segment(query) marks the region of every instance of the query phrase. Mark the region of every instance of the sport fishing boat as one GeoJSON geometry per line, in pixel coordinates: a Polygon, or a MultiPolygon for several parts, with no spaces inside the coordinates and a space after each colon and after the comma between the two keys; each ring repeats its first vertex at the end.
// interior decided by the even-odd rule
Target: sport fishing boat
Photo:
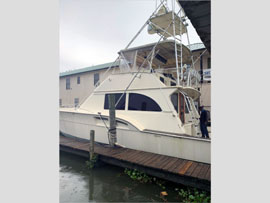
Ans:
{"type": "Polygon", "coordinates": [[[206,163],[210,163],[210,156],[211,140],[202,138],[199,126],[199,115],[194,103],[199,97],[198,82],[201,76],[195,71],[191,52],[189,48],[181,43],[181,36],[187,32],[186,26],[183,21],[174,11],[168,12],[167,6],[161,3],[139,32],[147,25],[149,34],[158,33],[161,39],[157,42],[137,47],[129,48],[130,43],[125,49],[119,51],[119,56],[116,61],[119,65],[118,72],[110,68],[106,71],[113,71],[104,81],[97,85],[93,93],[81,104],[74,108],[60,108],[60,132],[64,135],[89,140],[89,134],[90,130],[95,130],[95,141],[104,144],[109,144],[109,127],[110,123],[109,112],[109,95],[114,95],[115,101],[115,114],[117,138],[117,144],[128,148],[196,161],[206,163]],[[172,37],[172,40],[168,40],[167,37],[172,37]],[[180,40],[175,36],[180,35],[180,40]],[[178,28],[178,32],[174,31],[178,28]]]}

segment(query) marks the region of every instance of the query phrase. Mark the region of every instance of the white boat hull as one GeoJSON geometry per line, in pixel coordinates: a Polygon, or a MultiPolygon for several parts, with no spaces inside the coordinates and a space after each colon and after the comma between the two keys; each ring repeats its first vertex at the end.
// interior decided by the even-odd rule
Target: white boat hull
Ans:
{"type": "MultiPolygon", "coordinates": [[[[193,137],[169,134],[158,132],[148,132],[140,131],[131,124],[117,118],[117,143],[131,149],[139,150],[149,152],[180,158],[195,161],[206,163],[211,163],[210,156],[211,146],[211,142],[210,140],[193,137]]],[[[71,112],[66,112],[60,111],[60,132],[69,135],[80,138],[89,140],[90,136],[90,130],[95,130],[95,141],[98,142],[108,144],[108,131],[106,127],[110,127],[109,126],[108,119],[102,115],[102,120],[99,115],[90,114],[86,114],[71,112]],[[104,121],[106,124],[106,126],[104,125],[104,121]]]]}

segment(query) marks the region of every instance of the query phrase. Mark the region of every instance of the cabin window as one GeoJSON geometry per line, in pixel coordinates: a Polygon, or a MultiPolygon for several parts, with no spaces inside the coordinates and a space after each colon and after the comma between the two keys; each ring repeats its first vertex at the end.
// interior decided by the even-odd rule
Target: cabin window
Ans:
{"type": "Polygon", "coordinates": [[[79,98],[74,98],[74,105],[76,108],[79,104],[79,98]]]}
{"type": "Polygon", "coordinates": [[[128,110],[141,111],[158,111],[158,112],[162,111],[160,107],[154,100],[147,96],[141,94],[131,93],[130,92],[129,97],[128,110]]]}
{"type": "Polygon", "coordinates": [[[77,79],[77,84],[80,84],[80,76],[78,76],[77,79]]]}
{"type": "Polygon", "coordinates": [[[171,100],[174,107],[177,113],[178,113],[178,93],[175,93],[171,95],[171,100]]]}
{"type": "Polygon", "coordinates": [[[176,86],[176,83],[171,81],[171,83],[170,81],[171,86],[176,86]]]}
{"type": "MultiPolygon", "coordinates": [[[[114,108],[117,110],[125,110],[125,106],[126,94],[123,94],[123,97],[122,94],[123,93],[116,93],[112,95],[115,95],[115,105],[118,102],[117,106],[114,108]],[[119,102],[118,101],[121,96],[121,98],[119,102]]],[[[109,94],[105,94],[104,110],[105,109],[109,109],[109,94]]]]}
{"type": "Polygon", "coordinates": [[[99,81],[99,73],[95,73],[94,76],[94,86],[96,86],[96,84],[99,85],[97,84],[99,81]]]}
{"type": "Polygon", "coordinates": [[[70,89],[70,78],[66,78],[66,88],[67,90],[70,89]]]}

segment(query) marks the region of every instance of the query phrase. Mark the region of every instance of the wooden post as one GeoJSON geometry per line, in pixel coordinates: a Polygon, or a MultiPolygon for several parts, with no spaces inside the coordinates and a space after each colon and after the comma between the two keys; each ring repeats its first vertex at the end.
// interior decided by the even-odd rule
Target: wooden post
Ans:
{"type": "Polygon", "coordinates": [[[95,131],[94,130],[90,130],[90,138],[89,153],[90,161],[93,160],[94,152],[94,145],[95,135],[95,131]]]}
{"type": "Polygon", "coordinates": [[[115,110],[115,95],[113,94],[109,94],[109,121],[110,125],[109,132],[109,143],[112,148],[116,142],[116,127],[115,110]]]}

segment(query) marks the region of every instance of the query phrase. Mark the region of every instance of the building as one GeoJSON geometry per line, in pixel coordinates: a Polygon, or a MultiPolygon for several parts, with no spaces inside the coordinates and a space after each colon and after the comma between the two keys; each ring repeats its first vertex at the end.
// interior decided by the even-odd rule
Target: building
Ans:
{"type": "MultiPolygon", "coordinates": [[[[106,72],[109,67],[115,64],[111,63],[107,63],[99,65],[88,67],[71,71],[64,72],[60,73],[59,86],[59,105],[62,107],[73,107],[78,105],[82,103],[93,91],[97,85],[105,79],[111,72],[106,72]]],[[[113,69],[119,65],[117,64],[111,68],[113,69]]],[[[115,70],[116,72],[119,70],[115,70]]]]}
{"type": "MultiPolygon", "coordinates": [[[[78,105],[82,103],[93,91],[96,85],[98,85],[111,74],[112,71],[119,72],[118,65],[119,64],[115,64],[108,72],[108,68],[114,63],[108,63],[99,65],[60,73],[59,88],[60,92],[59,97],[59,105],[62,107],[73,107],[78,105]]],[[[190,49],[192,50],[194,62],[195,69],[200,72],[203,76],[201,82],[199,86],[201,92],[201,96],[198,102],[199,106],[204,105],[206,110],[211,111],[211,75],[208,73],[211,73],[211,60],[210,55],[201,42],[196,44],[191,44],[190,49]]]]}
{"type": "Polygon", "coordinates": [[[206,110],[210,111],[211,113],[211,56],[205,47],[202,43],[195,43],[197,44],[192,44],[190,48],[192,50],[192,54],[193,56],[195,69],[201,74],[201,82],[199,86],[199,89],[201,93],[201,96],[199,102],[199,106],[204,106],[206,110]]]}

